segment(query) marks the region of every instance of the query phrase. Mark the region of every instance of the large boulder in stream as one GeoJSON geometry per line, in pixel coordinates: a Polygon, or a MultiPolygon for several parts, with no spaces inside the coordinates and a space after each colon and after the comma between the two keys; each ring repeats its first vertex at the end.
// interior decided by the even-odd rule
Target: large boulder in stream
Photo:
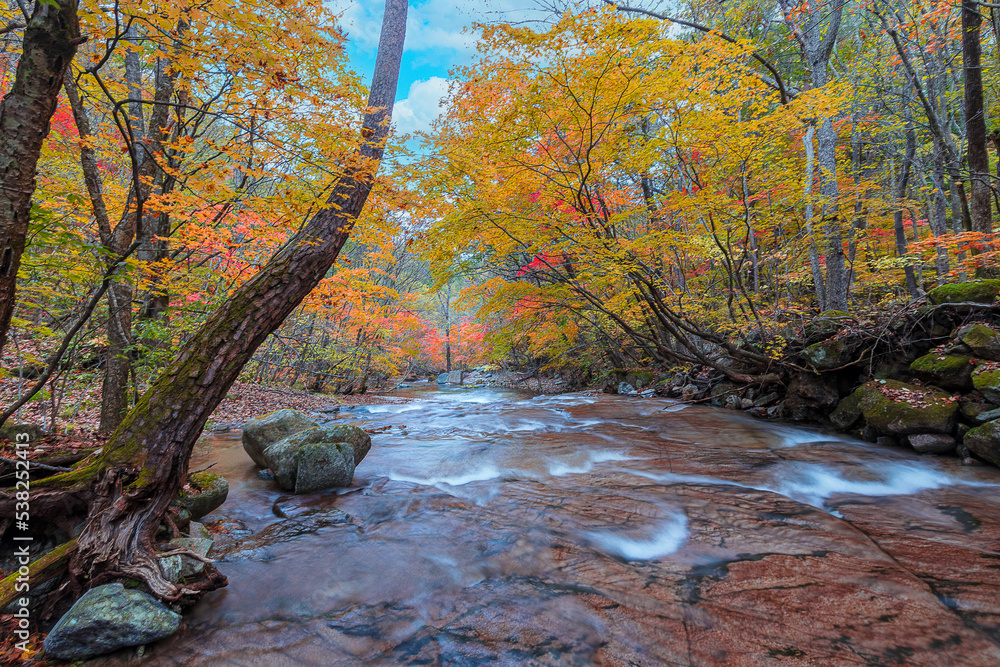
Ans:
{"type": "Polygon", "coordinates": [[[284,490],[296,493],[307,493],[335,487],[344,487],[350,485],[356,467],[370,450],[372,440],[364,430],[352,425],[335,425],[337,426],[316,427],[302,431],[268,447],[264,452],[266,467],[270,468],[279,484],[284,490]]]}
{"type": "Polygon", "coordinates": [[[881,434],[897,436],[933,433],[947,434],[953,430],[959,406],[957,400],[945,393],[892,380],[874,380],[859,388],[859,407],[868,425],[881,434]]]}
{"type": "Polygon", "coordinates": [[[45,656],[63,660],[80,660],[109,653],[125,647],[144,645],[173,634],[177,630],[181,617],[148,594],[137,590],[128,590],[119,582],[94,588],[86,592],[60,620],[44,640],[45,656]]]}
{"type": "Polygon", "coordinates": [[[257,465],[261,467],[269,467],[265,460],[263,453],[270,446],[300,431],[317,427],[319,424],[300,411],[289,409],[282,409],[257,418],[247,422],[244,428],[242,438],[244,449],[257,465]]]}

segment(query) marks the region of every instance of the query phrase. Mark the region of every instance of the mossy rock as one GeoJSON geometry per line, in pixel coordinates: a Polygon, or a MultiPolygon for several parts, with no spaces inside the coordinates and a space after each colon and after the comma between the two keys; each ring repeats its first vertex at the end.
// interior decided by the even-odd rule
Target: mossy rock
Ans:
{"type": "Polygon", "coordinates": [[[977,367],[972,374],[972,380],[974,388],[982,393],[988,401],[995,403],[1000,403],[1000,368],[993,368],[994,364],[985,364],[977,367]]]}
{"type": "Polygon", "coordinates": [[[264,452],[265,461],[273,473],[277,482],[284,490],[298,493],[300,488],[307,488],[312,491],[333,486],[349,486],[354,470],[370,449],[372,441],[364,430],[352,425],[336,425],[309,429],[292,435],[285,439],[268,447],[264,452]],[[303,470],[309,478],[300,485],[297,480],[304,460],[307,469],[303,470]],[[328,473],[322,470],[324,460],[337,469],[328,473]],[[349,455],[351,460],[343,464],[337,458],[349,455]],[[307,449],[306,445],[323,445],[323,447],[311,447],[307,449]]]}
{"type": "Polygon", "coordinates": [[[965,419],[979,422],[984,421],[988,421],[988,419],[979,420],[979,416],[995,410],[998,406],[984,400],[974,393],[962,396],[959,401],[960,405],[960,413],[965,419]]]}
{"type": "Polygon", "coordinates": [[[995,279],[970,282],[957,283],[938,286],[930,290],[927,295],[929,303],[936,305],[944,304],[973,303],[992,304],[1000,293],[1000,280],[995,279]]]}
{"type": "Polygon", "coordinates": [[[956,335],[972,352],[975,356],[992,361],[1000,361],[1000,332],[983,325],[970,325],[960,328],[956,335]]]}
{"type": "Polygon", "coordinates": [[[1000,467],[1000,420],[995,420],[969,430],[963,438],[963,444],[979,457],[995,465],[1000,467]]]}
{"type": "Polygon", "coordinates": [[[953,430],[959,405],[947,394],[892,380],[875,380],[862,386],[859,404],[863,415],[868,425],[881,434],[898,436],[925,433],[949,433],[953,430]]]}
{"type": "MultiPolygon", "coordinates": [[[[835,310],[829,310],[821,313],[804,325],[803,330],[803,336],[807,342],[821,341],[831,337],[839,331],[842,326],[840,320],[849,317],[847,312],[835,310]]],[[[786,336],[786,338],[794,338],[794,336],[786,336]]]]}
{"type": "Polygon", "coordinates": [[[801,353],[815,368],[823,370],[838,368],[851,362],[851,348],[843,338],[835,338],[819,342],[806,347],[801,353]]]}
{"type": "Polygon", "coordinates": [[[220,475],[206,471],[189,474],[187,485],[191,487],[192,491],[182,490],[179,496],[180,503],[190,512],[190,518],[196,520],[210,513],[222,505],[228,497],[229,485],[227,480],[220,475]]]}
{"type": "Polygon", "coordinates": [[[848,430],[858,422],[862,418],[862,413],[860,404],[862,393],[862,388],[860,388],[841,401],[829,417],[832,424],[839,430],[844,431],[848,430]]]}
{"type": "Polygon", "coordinates": [[[259,467],[268,467],[263,452],[269,447],[296,433],[319,426],[316,422],[300,411],[289,409],[282,409],[254,419],[246,423],[243,430],[242,440],[245,451],[259,467]]]}
{"type": "Polygon", "coordinates": [[[972,388],[973,359],[969,356],[955,355],[944,355],[932,352],[915,360],[910,366],[910,370],[916,377],[942,388],[966,391],[972,388]]]}

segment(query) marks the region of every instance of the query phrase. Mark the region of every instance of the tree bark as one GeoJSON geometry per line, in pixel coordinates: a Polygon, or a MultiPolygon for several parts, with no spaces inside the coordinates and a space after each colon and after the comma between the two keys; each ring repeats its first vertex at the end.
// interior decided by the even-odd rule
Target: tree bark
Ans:
{"type": "Polygon", "coordinates": [[[224,578],[207,566],[208,580],[188,589],[163,579],[155,553],[155,533],[167,509],[184,482],[191,451],[206,422],[260,344],[275,330],[324,276],[337,257],[367,199],[381,159],[397,85],[405,28],[407,6],[405,0],[387,1],[368,111],[363,118],[361,146],[347,163],[324,208],[314,215],[259,273],[238,289],[210,318],[123,420],[90,470],[66,473],[74,479],[83,476],[96,480],[91,488],[94,499],[69,570],[90,587],[121,576],[143,579],[155,595],[169,600],[224,585],[224,578]]]}
{"type": "MultiPolygon", "coordinates": [[[[909,182],[912,162],[914,158],[916,149],[915,133],[912,126],[905,131],[905,152],[902,163],[900,175],[896,190],[897,207],[894,213],[894,222],[895,242],[897,255],[903,259],[908,251],[903,219],[902,201],[905,196],[909,182]]],[[[904,268],[907,289],[911,297],[916,299],[919,295],[913,265],[906,264],[904,268]]]]}
{"type": "Polygon", "coordinates": [[[980,30],[982,19],[979,6],[975,0],[961,0],[963,66],[964,72],[964,98],[970,190],[969,197],[969,209],[972,231],[987,233],[992,233],[992,220],[990,174],[982,78],[980,30]]]}
{"type": "Polygon", "coordinates": [[[36,2],[24,34],[23,47],[13,87],[0,104],[0,352],[5,345],[16,298],[16,281],[28,229],[31,201],[35,188],[35,179],[40,151],[50,128],[50,119],[56,108],[65,69],[75,54],[78,45],[85,40],[80,35],[76,0],[54,0],[50,2],[36,2]]]}

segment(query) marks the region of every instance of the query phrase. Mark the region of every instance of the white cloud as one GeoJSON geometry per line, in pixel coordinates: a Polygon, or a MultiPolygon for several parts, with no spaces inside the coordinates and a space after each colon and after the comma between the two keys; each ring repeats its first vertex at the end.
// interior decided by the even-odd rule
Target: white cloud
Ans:
{"type": "Polygon", "coordinates": [[[449,80],[435,76],[428,79],[415,81],[410,87],[406,98],[396,103],[393,112],[393,120],[399,133],[410,133],[429,129],[430,125],[445,109],[445,105],[448,93],[449,80]]]}

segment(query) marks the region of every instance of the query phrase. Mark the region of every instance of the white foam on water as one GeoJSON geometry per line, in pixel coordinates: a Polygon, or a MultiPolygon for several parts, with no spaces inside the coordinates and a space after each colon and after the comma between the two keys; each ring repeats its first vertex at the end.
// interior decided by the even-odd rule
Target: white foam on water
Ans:
{"type": "Polygon", "coordinates": [[[502,476],[503,472],[493,464],[484,464],[476,468],[462,473],[445,476],[425,478],[415,477],[390,471],[387,475],[390,480],[407,482],[436,487],[441,485],[456,486],[462,486],[473,482],[494,480],[502,476]]]}
{"type": "Polygon", "coordinates": [[[837,494],[850,494],[870,496],[910,495],[926,490],[965,483],[938,470],[901,463],[883,463],[877,468],[882,480],[867,480],[849,479],[839,472],[822,465],[796,466],[789,476],[772,489],[767,489],[793,499],[822,509],[826,500],[837,494]]]}
{"type": "Polygon", "coordinates": [[[682,403],[677,403],[675,404],[669,405],[659,410],[659,412],[679,412],[692,406],[682,403]]]}
{"type": "Polygon", "coordinates": [[[594,469],[594,464],[615,461],[624,461],[633,460],[634,458],[621,452],[606,450],[592,450],[587,452],[587,458],[582,464],[574,465],[563,461],[553,460],[548,460],[548,471],[551,476],[563,476],[569,474],[580,474],[587,473],[594,469]]]}
{"type": "Polygon", "coordinates": [[[683,544],[689,535],[686,516],[678,512],[671,520],[657,526],[650,537],[634,537],[621,531],[593,531],[585,534],[593,546],[606,553],[629,560],[651,560],[664,557],[677,551],[683,544]]]}

